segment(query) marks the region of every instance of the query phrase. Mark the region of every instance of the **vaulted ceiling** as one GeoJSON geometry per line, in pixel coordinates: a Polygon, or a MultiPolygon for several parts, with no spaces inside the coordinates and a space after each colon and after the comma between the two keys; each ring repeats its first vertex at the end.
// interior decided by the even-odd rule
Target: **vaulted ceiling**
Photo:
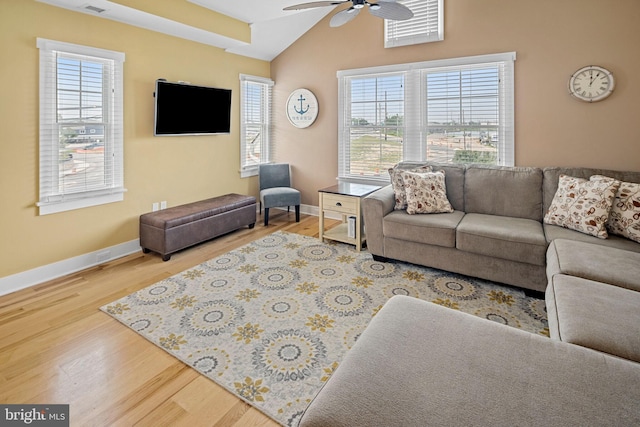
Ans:
{"type": "Polygon", "coordinates": [[[268,61],[272,60],[333,10],[332,6],[296,11],[283,11],[284,7],[302,2],[297,0],[109,0],[37,0],[41,2],[79,12],[117,21],[224,49],[232,53],[268,61]]]}

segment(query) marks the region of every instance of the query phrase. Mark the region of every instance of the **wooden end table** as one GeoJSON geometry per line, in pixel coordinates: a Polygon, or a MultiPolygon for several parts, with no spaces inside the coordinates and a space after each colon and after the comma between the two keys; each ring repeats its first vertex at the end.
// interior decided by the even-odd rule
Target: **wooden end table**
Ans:
{"type": "Polygon", "coordinates": [[[364,227],[361,206],[361,200],[369,194],[381,188],[381,186],[349,183],[341,183],[336,185],[319,190],[319,237],[322,242],[325,239],[332,240],[355,245],[357,251],[361,251],[365,238],[364,227]],[[342,224],[328,230],[324,230],[324,221],[325,211],[336,212],[342,214],[342,224]],[[355,217],[355,229],[350,237],[348,217],[355,217]]]}

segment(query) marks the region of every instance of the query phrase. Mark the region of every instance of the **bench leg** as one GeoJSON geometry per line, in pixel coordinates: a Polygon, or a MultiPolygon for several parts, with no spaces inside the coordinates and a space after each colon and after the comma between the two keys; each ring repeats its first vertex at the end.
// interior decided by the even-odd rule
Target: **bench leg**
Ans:
{"type": "Polygon", "coordinates": [[[255,221],[254,223],[252,223],[248,225],[249,229],[253,229],[255,225],[255,221]]]}
{"type": "Polygon", "coordinates": [[[167,255],[162,255],[162,260],[165,262],[170,260],[171,256],[171,254],[165,254],[167,255]]]}

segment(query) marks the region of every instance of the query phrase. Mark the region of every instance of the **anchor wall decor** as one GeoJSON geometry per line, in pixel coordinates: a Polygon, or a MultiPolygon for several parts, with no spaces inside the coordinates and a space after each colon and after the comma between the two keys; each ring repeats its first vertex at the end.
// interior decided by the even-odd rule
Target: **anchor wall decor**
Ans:
{"type": "Polygon", "coordinates": [[[298,128],[305,128],[311,126],[316,120],[318,113],[318,103],[314,94],[307,89],[301,88],[293,91],[288,98],[286,106],[287,114],[288,119],[292,125],[298,128]]]}

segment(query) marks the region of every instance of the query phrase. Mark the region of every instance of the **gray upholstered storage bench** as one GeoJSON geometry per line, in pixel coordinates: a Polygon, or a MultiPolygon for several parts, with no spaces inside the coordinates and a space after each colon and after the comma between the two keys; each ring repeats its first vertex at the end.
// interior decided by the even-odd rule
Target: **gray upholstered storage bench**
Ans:
{"type": "Polygon", "coordinates": [[[389,300],[373,319],[301,418],[300,427],[443,426],[622,426],[640,425],[640,365],[634,362],[530,333],[410,297],[396,296],[389,300]]]}
{"type": "Polygon", "coordinates": [[[152,251],[161,254],[164,261],[168,261],[172,253],[238,229],[245,226],[254,227],[256,220],[256,197],[243,195],[233,193],[217,197],[140,215],[140,245],[145,253],[152,251]]]}

